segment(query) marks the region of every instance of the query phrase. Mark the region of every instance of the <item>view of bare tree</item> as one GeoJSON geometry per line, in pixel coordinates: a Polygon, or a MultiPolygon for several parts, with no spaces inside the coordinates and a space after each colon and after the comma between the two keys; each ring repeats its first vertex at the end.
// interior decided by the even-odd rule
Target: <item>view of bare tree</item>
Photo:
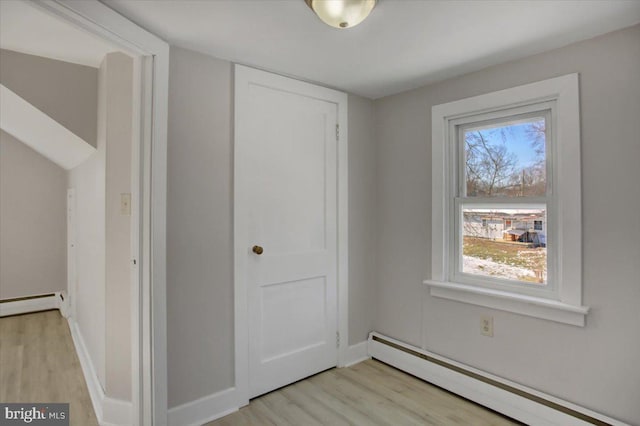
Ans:
{"type": "Polygon", "coordinates": [[[517,161],[515,154],[509,153],[505,144],[491,144],[480,131],[467,133],[465,138],[466,148],[467,183],[467,196],[493,196],[505,189],[509,184],[509,178],[513,175],[517,161]]]}
{"type": "Polygon", "coordinates": [[[535,151],[540,160],[544,160],[545,153],[546,129],[545,120],[539,120],[528,123],[525,133],[529,136],[531,145],[535,151]]]}
{"type": "Polygon", "coordinates": [[[508,146],[509,136],[506,130],[507,126],[494,130],[491,139],[487,131],[474,131],[465,133],[466,178],[467,196],[482,196],[486,197],[499,196],[515,197],[522,196],[540,196],[545,194],[546,188],[545,142],[546,132],[544,120],[535,120],[525,124],[524,134],[530,145],[536,160],[529,164],[521,164],[517,156],[508,146]]]}
{"type": "Polygon", "coordinates": [[[530,144],[535,153],[536,157],[535,163],[523,170],[523,174],[521,180],[521,196],[541,196],[545,194],[546,190],[546,129],[545,120],[538,120],[528,123],[525,130],[525,134],[529,137],[530,144]]]}

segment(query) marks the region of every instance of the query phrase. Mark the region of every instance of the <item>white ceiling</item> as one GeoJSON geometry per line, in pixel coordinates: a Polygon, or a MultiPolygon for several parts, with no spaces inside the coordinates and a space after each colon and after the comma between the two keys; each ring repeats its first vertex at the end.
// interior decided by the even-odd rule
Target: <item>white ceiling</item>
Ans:
{"type": "Polygon", "coordinates": [[[118,50],[115,46],[83,30],[52,16],[24,0],[0,0],[0,48],[95,67],[99,66],[105,54],[118,50]]]}
{"type": "Polygon", "coordinates": [[[206,53],[216,57],[297,77],[373,98],[381,97],[507,61],[545,51],[632,25],[640,22],[640,0],[572,1],[414,1],[380,0],[369,18],[354,28],[343,30],[334,29],[320,22],[302,0],[131,1],[127,0],[102,0],[108,5],[172,44],[206,53]]]}

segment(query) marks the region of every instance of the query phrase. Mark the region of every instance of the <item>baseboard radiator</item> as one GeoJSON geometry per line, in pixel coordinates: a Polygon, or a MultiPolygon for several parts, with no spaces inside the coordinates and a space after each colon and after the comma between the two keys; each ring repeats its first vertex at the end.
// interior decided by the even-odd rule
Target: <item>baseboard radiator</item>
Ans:
{"type": "Polygon", "coordinates": [[[24,314],[56,309],[59,309],[61,304],[64,300],[63,295],[59,292],[54,293],[43,294],[0,300],[0,317],[24,314]]]}
{"type": "Polygon", "coordinates": [[[510,417],[530,425],[598,425],[629,426],[624,423],[569,402],[518,384],[396,340],[374,332],[369,335],[368,346],[369,355],[374,358],[458,395],[510,417]]]}

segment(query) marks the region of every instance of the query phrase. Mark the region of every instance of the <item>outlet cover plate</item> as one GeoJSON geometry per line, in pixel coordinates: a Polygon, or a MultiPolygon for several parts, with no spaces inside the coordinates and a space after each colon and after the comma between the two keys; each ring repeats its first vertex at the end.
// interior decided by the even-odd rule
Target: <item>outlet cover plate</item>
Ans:
{"type": "Polygon", "coordinates": [[[489,316],[482,316],[480,322],[481,330],[481,334],[489,337],[493,337],[494,333],[493,326],[493,317],[489,316]]]}

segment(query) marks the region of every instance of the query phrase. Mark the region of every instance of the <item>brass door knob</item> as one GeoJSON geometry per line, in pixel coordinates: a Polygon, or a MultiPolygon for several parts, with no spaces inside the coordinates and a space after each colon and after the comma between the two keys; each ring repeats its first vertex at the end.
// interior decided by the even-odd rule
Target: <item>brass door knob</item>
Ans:
{"type": "Polygon", "coordinates": [[[264,252],[263,247],[256,245],[254,245],[252,249],[253,253],[258,254],[256,255],[260,255],[264,252]]]}

